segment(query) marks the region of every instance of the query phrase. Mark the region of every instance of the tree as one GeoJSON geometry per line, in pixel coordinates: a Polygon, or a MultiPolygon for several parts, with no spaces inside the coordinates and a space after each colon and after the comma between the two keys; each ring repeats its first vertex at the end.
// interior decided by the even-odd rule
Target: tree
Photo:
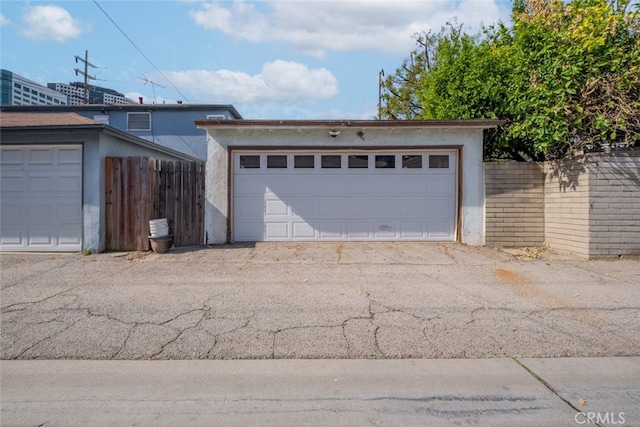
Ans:
{"type": "Polygon", "coordinates": [[[634,145],[640,137],[640,15],[628,0],[575,0],[566,3],[561,0],[519,0],[514,3],[511,28],[503,24],[485,28],[477,35],[469,35],[450,24],[423,45],[429,65],[420,73],[413,73],[411,82],[393,91],[404,96],[395,98],[396,104],[385,103],[386,117],[391,117],[403,100],[411,99],[415,116],[405,118],[439,119],[502,118],[509,123],[498,131],[485,134],[485,158],[505,157],[517,160],[538,160],[548,157],[561,157],[577,149],[612,144],[634,145]]]}

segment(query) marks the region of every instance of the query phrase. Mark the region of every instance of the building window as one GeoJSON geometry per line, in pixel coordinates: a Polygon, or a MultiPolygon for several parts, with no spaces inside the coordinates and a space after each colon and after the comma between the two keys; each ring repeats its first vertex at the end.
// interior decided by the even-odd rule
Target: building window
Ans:
{"type": "Polygon", "coordinates": [[[341,156],[339,155],[322,155],[321,158],[321,167],[324,168],[341,168],[341,156]]]}
{"type": "Polygon", "coordinates": [[[267,168],[271,169],[273,168],[282,169],[282,168],[286,169],[287,167],[287,156],[285,155],[267,155],[267,168]]]}
{"type": "Polygon", "coordinates": [[[411,168],[422,168],[422,155],[403,155],[402,158],[402,168],[408,169],[411,168]]]}
{"type": "Polygon", "coordinates": [[[368,155],[349,155],[348,158],[348,166],[350,169],[357,168],[368,168],[368,155]]]}
{"type": "Polygon", "coordinates": [[[395,155],[376,155],[375,158],[375,167],[380,169],[389,168],[394,169],[395,167],[395,155]]]}
{"type": "Polygon", "coordinates": [[[449,168],[449,156],[447,155],[429,155],[429,168],[445,168],[445,169],[449,168]]]}
{"type": "Polygon", "coordinates": [[[315,156],[313,155],[295,155],[294,158],[294,168],[299,169],[313,169],[315,166],[315,156]]]}
{"type": "Polygon", "coordinates": [[[144,112],[142,113],[127,113],[127,130],[143,131],[147,131],[151,130],[151,113],[144,112]]]}
{"type": "Polygon", "coordinates": [[[241,169],[259,169],[260,167],[260,156],[258,155],[240,155],[239,158],[239,164],[241,169]]]}
{"type": "Polygon", "coordinates": [[[22,89],[22,85],[18,83],[14,83],[14,87],[18,89],[22,89]]]}

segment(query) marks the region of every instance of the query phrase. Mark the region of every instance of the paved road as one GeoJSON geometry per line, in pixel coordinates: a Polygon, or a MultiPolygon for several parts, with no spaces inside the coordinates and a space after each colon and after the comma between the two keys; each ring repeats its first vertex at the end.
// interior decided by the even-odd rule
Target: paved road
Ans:
{"type": "Polygon", "coordinates": [[[1,254],[1,359],[140,359],[433,358],[640,356],[640,263],[638,259],[582,261],[545,254],[542,259],[515,256],[488,248],[469,247],[457,244],[393,243],[265,243],[261,244],[175,249],[165,254],[1,254]]]}
{"type": "Polygon", "coordinates": [[[3,361],[1,366],[2,394],[0,417],[3,426],[114,426],[209,426],[213,425],[236,426],[258,425],[297,426],[578,426],[640,426],[640,357],[630,358],[508,359],[408,360],[303,360],[205,361],[3,361]]]}

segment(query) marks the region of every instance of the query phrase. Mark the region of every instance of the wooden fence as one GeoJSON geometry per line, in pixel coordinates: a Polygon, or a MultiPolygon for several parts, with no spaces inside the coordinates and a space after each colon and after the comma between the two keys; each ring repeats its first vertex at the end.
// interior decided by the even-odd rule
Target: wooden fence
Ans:
{"type": "Polygon", "coordinates": [[[149,219],[167,218],[170,231],[174,238],[174,247],[203,244],[204,223],[205,169],[205,162],[173,161],[166,161],[143,157],[106,157],[105,168],[106,239],[105,245],[107,250],[149,250],[149,219]]]}

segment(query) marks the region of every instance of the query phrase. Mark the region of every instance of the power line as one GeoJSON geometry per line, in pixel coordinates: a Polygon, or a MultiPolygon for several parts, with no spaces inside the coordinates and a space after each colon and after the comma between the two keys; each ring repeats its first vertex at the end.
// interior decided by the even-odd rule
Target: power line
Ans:
{"type": "Polygon", "coordinates": [[[121,33],[132,45],[151,65],[180,95],[187,103],[191,103],[190,102],[187,97],[167,78],[164,74],[144,53],[132,40],[120,27],[110,16],[98,3],[97,0],[92,0],[95,4],[102,12],[113,24],[121,33]]]}

